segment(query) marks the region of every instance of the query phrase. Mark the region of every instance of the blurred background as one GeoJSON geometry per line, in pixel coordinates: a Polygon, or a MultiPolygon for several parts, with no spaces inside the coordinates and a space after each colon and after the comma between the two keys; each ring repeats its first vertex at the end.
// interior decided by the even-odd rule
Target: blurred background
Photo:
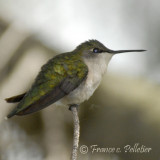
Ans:
{"type": "Polygon", "coordinates": [[[144,160],[160,160],[160,97],[160,76],[159,72],[160,68],[160,47],[159,43],[160,35],[160,19],[159,21],[160,12],[159,8],[160,4],[159,0],[141,0],[137,1],[133,0],[87,0],[76,0],[53,0],[40,1],[38,0],[16,0],[12,1],[8,0],[0,0],[0,110],[0,160],[65,160],[70,159],[72,147],[72,138],[73,132],[72,115],[68,109],[61,106],[57,107],[51,106],[37,113],[22,117],[14,117],[6,121],[4,118],[10,110],[17,106],[13,104],[8,104],[3,100],[7,97],[23,93],[30,87],[39,71],[41,66],[51,58],[57,54],[73,50],[79,44],[89,39],[97,39],[111,49],[145,49],[148,51],[141,53],[128,53],[114,56],[111,61],[107,72],[100,86],[90,100],[81,105],[79,110],[81,130],[80,145],[88,145],[86,146],[97,145],[100,147],[117,147],[121,148],[122,152],[109,154],[105,153],[96,153],[92,154],[90,148],[87,154],[78,153],[78,160],[135,160],[139,159],[144,160]],[[137,142],[140,148],[142,145],[153,149],[148,153],[125,153],[123,148],[127,145],[134,146],[137,142]]]}

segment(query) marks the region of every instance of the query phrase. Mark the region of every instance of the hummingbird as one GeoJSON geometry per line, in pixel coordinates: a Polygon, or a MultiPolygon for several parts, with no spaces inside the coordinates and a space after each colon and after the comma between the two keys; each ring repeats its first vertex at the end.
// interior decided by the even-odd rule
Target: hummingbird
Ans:
{"type": "Polygon", "coordinates": [[[71,106],[72,105],[78,105],[90,98],[99,85],[107,68],[109,62],[113,56],[120,53],[129,52],[142,52],[146,50],[112,50],[106,47],[100,42],[97,40],[88,40],[76,47],[73,51],[60,54],[56,56],[51,59],[44,65],[43,65],[32,86],[26,93],[8,98],[6,98],[7,103],[12,103],[19,102],[19,104],[8,114],[7,119],[15,115],[25,115],[36,112],[54,103],[60,102],[60,104],[71,106]]]}

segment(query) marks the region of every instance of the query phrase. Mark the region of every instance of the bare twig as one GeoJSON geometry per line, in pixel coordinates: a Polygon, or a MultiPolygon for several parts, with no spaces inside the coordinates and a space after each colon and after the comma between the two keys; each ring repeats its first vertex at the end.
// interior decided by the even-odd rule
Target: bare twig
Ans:
{"type": "Polygon", "coordinates": [[[74,104],[76,105],[71,105],[69,109],[72,111],[73,117],[74,130],[73,141],[73,146],[72,151],[71,160],[76,160],[77,158],[78,146],[79,142],[80,130],[79,120],[78,113],[78,105],[74,104]]]}

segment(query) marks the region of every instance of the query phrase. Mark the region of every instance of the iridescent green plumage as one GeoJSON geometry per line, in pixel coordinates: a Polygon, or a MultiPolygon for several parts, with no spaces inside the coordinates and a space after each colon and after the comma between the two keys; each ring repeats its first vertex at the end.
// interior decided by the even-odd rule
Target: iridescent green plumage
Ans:
{"type": "Polygon", "coordinates": [[[102,77],[112,56],[115,54],[127,52],[141,52],[145,50],[119,50],[117,51],[111,50],[104,46],[103,44],[96,40],[91,40],[83,43],[79,45],[76,49],[71,52],[61,54],[48,61],[48,63],[43,66],[34,83],[29,91],[25,94],[23,94],[6,99],[6,101],[12,103],[16,102],[20,102],[16,108],[7,116],[9,118],[15,115],[23,115],[35,112],[40,110],[59,100],[63,101],[65,105],[78,104],[82,103],[90,97],[93,93],[100,83],[102,77]],[[85,79],[85,81],[82,85],[82,83],[85,79]]]}
{"type": "MultiPolygon", "coordinates": [[[[67,94],[81,83],[86,76],[88,71],[87,67],[83,61],[80,55],[72,52],[68,53],[61,54],[48,61],[49,62],[42,67],[40,72],[30,90],[26,93],[25,97],[21,100],[19,104],[8,116],[9,117],[10,117],[16,114],[28,114],[28,112],[26,113],[22,112],[26,109],[31,105],[40,100],[40,99],[54,90],[54,88],[64,84],[63,82],[67,80],[67,83],[72,83],[69,85],[73,85],[73,87],[67,91],[65,88],[66,86],[62,89],[64,93],[65,94],[59,95],[61,99],[66,94],[67,94]]],[[[47,102],[47,106],[51,103],[47,102]]],[[[55,100],[52,100],[52,104],[53,102],[55,100]]],[[[37,111],[38,109],[34,110],[37,111]]]]}

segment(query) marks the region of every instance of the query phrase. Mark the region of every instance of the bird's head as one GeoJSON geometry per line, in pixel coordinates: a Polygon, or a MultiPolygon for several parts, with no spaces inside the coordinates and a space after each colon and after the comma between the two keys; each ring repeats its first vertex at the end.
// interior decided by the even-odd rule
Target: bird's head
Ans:
{"type": "Polygon", "coordinates": [[[116,54],[127,52],[142,52],[146,50],[112,50],[106,47],[100,42],[96,40],[90,40],[88,41],[87,41],[79,45],[75,50],[75,52],[79,54],[85,58],[92,58],[96,57],[95,58],[100,56],[106,54],[110,57],[111,57],[116,54]]]}

